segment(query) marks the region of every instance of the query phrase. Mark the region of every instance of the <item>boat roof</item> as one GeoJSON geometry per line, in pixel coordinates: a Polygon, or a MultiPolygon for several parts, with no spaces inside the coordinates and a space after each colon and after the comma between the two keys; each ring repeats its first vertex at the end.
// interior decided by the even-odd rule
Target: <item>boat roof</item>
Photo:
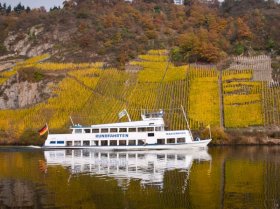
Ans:
{"type": "Polygon", "coordinates": [[[89,126],[75,125],[71,127],[72,129],[81,128],[118,128],[127,127],[131,128],[138,127],[143,127],[152,126],[152,127],[156,126],[160,126],[164,125],[164,120],[161,118],[156,118],[152,119],[139,121],[121,122],[117,123],[101,124],[93,125],[89,126]]]}

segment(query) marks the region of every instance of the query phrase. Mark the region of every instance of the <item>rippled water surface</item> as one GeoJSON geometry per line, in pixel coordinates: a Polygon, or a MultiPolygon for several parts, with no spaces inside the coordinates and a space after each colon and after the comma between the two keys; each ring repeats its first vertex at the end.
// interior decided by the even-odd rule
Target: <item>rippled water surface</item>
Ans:
{"type": "Polygon", "coordinates": [[[2,148],[0,150],[0,208],[98,208],[102,209],[119,208],[143,209],[200,208],[211,208],[215,209],[224,208],[246,208],[258,209],[262,208],[275,209],[280,208],[280,147],[242,147],[210,148],[206,150],[167,151],[132,152],[100,152],[85,150],[49,150],[18,148],[2,148]]]}

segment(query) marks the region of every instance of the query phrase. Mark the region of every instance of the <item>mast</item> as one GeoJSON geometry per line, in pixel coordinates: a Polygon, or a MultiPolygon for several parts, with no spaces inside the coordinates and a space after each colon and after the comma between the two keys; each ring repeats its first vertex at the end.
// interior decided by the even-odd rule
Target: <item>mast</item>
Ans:
{"type": "Polygon", "coordinates": [[[184,116],[185,122],[186,120],[188,130],[189,130],[192,141],[194,140],[193,137],[189,124],[185,111],[183,107],[183,105],[181,105],[181,108],[184,116]]]}
{"type": "Polygon", "coordinates": [[[71,116],[69,116],[71,122],[74,127],[74,123],[71,116]]]}
{"type": "Polygon", "coordinates": [[[131,119],[129,114],[125,108],[125,110],[126,114],[128,118],[129,122],[131,122],[131,119]]]}

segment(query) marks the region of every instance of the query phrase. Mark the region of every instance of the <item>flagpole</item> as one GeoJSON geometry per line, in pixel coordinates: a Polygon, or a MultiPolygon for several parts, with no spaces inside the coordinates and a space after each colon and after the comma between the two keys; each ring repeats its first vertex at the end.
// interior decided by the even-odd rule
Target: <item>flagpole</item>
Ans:
{"type": "Polygon", "coordinates": [[[212,139],[211,132],[211,127],[209,123],[209,129],[210,139],[212,139]]]}
{"type": "Polygon", "coordinates": [[[49,136],[49,128],[47,123],[46,123],[48,134],[49,136]]]}

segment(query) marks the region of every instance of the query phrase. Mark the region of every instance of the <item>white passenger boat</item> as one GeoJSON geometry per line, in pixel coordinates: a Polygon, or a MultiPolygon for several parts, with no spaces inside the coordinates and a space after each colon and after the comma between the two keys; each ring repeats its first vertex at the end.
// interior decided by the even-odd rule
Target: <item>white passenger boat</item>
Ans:
{"type": "MultiPolygon", "coordinates": [[[[49,134],[44,144],[44,148],[92,148],[104,150],[143,150],[154,149],[152,150],[161,149],[183,149],[195,147],[206,147],[208,143],[210,143],[211,139],[199,140],[201,139],[194,139],[189,128],[186,130],[165,130],[165,125],[163,117],[163,111],[155,112],[150,112],[148,113],[144,111],[141,114],[142,121],[131,121],[129,116],[126,110],[123,110],[119,115],[120,118],[126,114],[130,122],[121,122],[117,123],[93,125],[89,126],[74,125],[70,127],[72,133],[66,134],[49,134]]],[[[183,111],[185,118],[186,119],[185,111],[183,111]]]]}

